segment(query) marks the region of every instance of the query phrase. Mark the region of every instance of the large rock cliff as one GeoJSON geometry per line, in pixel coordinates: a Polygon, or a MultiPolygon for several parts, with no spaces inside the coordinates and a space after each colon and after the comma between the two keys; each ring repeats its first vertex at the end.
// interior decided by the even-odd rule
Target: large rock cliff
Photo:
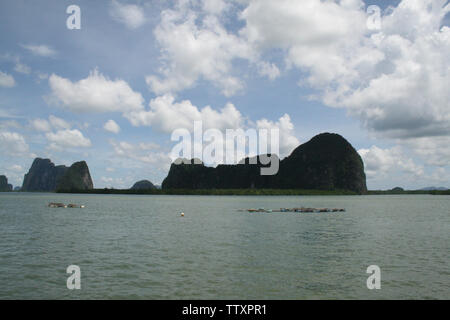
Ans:
{"type": "Polygon", "coordinates": [[[69,168],[63,165],[55,166],[50,159],[46,159],[36,158],[33,163],[28,173],[25,175],[21,191],[28,192],[51,192],[63,190],[82,190],[93,189],[93,185],[87,164],[84,161],[75,163],[69,168]]]}
{"type": "Polygon", "coordinates": [[[93,190],[93,184],[87,164],[84,160],[73,164],[67,169],[65,173],[60,180],[56,188],[56,191],[61,192],[65,192],[87,190],[93,190]]]}
{"type": "Polygon", "coordinates": [[[163,189],[240,189],[244,188],[303,189],[332,190],[347,190],[362,194],[367,192],[363,161],[352,145],[339,134],[324,133],[314,137],[308,142],[295,149],[291,155],[280,161],[278,174],[270,176],[264,176],[260,174],[261,164],[249,164],[248,158],[238,165],[220,165],[215,168],[207,167],[202,164],[187,163],[177,164],[172,164],[168,175],[162,185],[163,189]]]}
{"type": "Polygon", "coordinates": [[[12,191],[13,187],[11,184],[8,184],[8,180],[6,176],[2,175],[0,175],[0,192],[8,192],[12,191]]]}
{"type": "Polygon", "coordinates": [[[50,159],[46,159],[36,158],[33,162],[31,167],[28,172],[25,176],[21,190],[25,192],[51,192],[56,190],[56,187],[62,177],[66,173],[67,167],[62,165],[57,167],[50,159]]]}

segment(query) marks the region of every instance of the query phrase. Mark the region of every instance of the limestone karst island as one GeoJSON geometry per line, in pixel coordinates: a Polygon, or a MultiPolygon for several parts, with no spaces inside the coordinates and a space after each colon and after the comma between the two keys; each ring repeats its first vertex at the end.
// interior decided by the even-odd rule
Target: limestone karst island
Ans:
{"type": "MultiPolygon", "coordinates": [[[[356,194],[367,194],[366,180],[363,161],[357,152],[347,140],[338,134],[324,133],[316,136],[306,143],[299,146],[287,157],[280,160],[278,173],[274,175],[260,175],[261,163],[250,164],[249,158],[243,159],[239,164],[231,165],[219,165],[215,167],[208,167],[203,164],[194,164],[194,161],[185,161],[180,164],[172,163],[167,177],[163,181],[161,191],[149,180],[138,181],[129,190],[116,190],[94,189],[93,183],[87,163],[83,161],[77,162],[68,167],[61,165],[56,165],[49,159],[36,158],[24,178],[21,192],[52,192],[133,193],[182,193],[193,194],[216,190],[254,190],[273,190],[268,193],[286,193],[286,190],[313,190],[335,192],[348,192],[356,194]]],[[[13,186],[7,185],[6,176],[0,179],[2,191],[11,191],[13,186]]]]}

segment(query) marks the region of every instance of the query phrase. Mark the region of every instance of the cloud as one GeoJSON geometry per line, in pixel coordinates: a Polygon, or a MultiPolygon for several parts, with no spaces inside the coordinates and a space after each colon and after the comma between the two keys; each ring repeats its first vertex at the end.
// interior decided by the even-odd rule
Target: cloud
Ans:
{"type": "Polygon", "coordinates": [[[423,137],[401,141],[405,146],[413,150],[413,152],[421,158],[426,163],[431,166],[437,166],[442,167],[450,165],[450,136],[438,136],[436,137],[423,137]]]}
{"type": "Polygon", "coordinates": [[[46,45],[34,45],[28,44],[30,45],[20,45],[24,48],[30,51],[32,54],[44,57],[51,57],[56,55],[57,53],[55,50],[50,47],[46,45]]]}
{"type": "Polygon", "coordinates": [[[14,68],[15,71],[19,73],[26,74],[30,74],[31,72],[31,68],[28,66],[19,62],[17,62],[14,68]]]}
{"type": "Polygon", "coordinates": [[[194,11],[188,3],[180,1],[175,9],[166,9],[161,14],[161,21],[154,32],[157,41],[161,49],[164,66],[161,70],[162,77],[151,75],[146,78],[147,83],[152,91],[158,94],[175,93],[179,91],[193,87],[200,78],[211,82],[220,89],[225,96],[231,96],[242,90],[244,86],[243,82],[231,73],[233,60],[238,58],[245,59],[251,59],[253,55],[250,48],[244,40],[226,30],[215,15],[207,14],[205,17],[194,11]]]}
{"type": "MultiPolygon", "coordinates": [[[[294,127],[288,114],[283,115],[278,121],[272,121],[265,119],[260,119],[254,123],[245,119],[236,107],[232,103],[227,103],[221,110],[215,110],[208,106],[201,109],[194,105],[188,100],[184,100],[180,102],[176,102],[174,97],[170,95],[164,95],[151,100],[149,104],[150,109],[145,111],[133,112],[125,115],[134,126],[150,126],[156,130],[166,133],[171,133],[178,129],[186,129],[190,132],[193,132],[194,126],[194,122],[199,121],[202,125],[202,130],[215,129],[225,135],[227,129],[241,129],[245,131],[248,129],[265,129],[269,130],[269,134],[271,129],[279,129],[279,155],[283,157],[289,154],[293,149],[299,145],[299,141],[295,136],[294,127]]],[[[271,145],[270,136],[268,141],[266,141],[269,146],[271,145]]]]}
{"type": "Polygon", "coordinates": [[[13,132],[5,131],[0,131],[0,144],[1,146],[0,150],[4,155],[11,156],[22,156],[28,153],[29,147],[24,138],[21,134],[13,132]]]}
{"type": "Polygon", "coordinates": [[[38,118],[30,121],[30,124],[34,130],[46,132],[53,130],[51,129],[70,129],[71,125],[67,122],[64,120],[53,115],[50,115],[48,119],[48,120],[38,118]]]}
{"type": "Polygon", "coordinates": [[[132,112],[126,116],[134,126],[138,126],[142,125],[151,126],[160,131],[170,133],[176,129],[185,128],[191,131],[195,121],[202,121],[204,129],[215,128],[220,130],[236,128],[240,127],[243,119],[241,114],[233,104],[229,103],[219,111],[214,110],[209,105],[200,110],[188,100],[179,102],[175,102],[175,98],[171,95],[165,95],[151,100],[149,104],[150,110],[146,111],[132,112]]]}
{"type": "Polygon", "coordinates": [[[415,0],[403,1],[396,7],[386,11],[382,17],[380,30],[368,30],[364,3],[358,0],[334,1],[304,0],[300,2],[293,0],[282,0],[275,2],[269,0],[251,1],[241,15],[247,25],[240,31],[256,49],[264,52],[281,49],[286,52],[285,58],[288,66],[298,69],[307,75],[300,83],[316,89],[318,93],[314,97],[329,106],[346,108],[352,116],[359,118],[366,128],[382,136],[392,138],[403,138],[448,135],[450,131],[450,91],[447,87],[450,82],[450,28],[441,25],[443,18],[450,10],[446,0],[422,1],[415,0]]]}
{"type": "Polygon", "coordinates": [[[0,87],[4,87],[9,88],[14,87],[16,83],[12,75],[10,75],[1,71],[0,72],[0,87]]]}
{"type": "Polygon", "coordinates": [[[49,117],[49,121],[52,127],[56,129],[70,129],[71,127],[71,125],[63,119],[57,117],[53,115],[50,115],[49,117]]]}
{"type": "Polygon", "coordinates": [[[365,171],[368,179],[378,180],[387,178],[391,174],[399,172],[402,172],[408,175],[416,178],[424,176],[424,169],[422,165],[417,165],[412,159],[405,156],[400,147],[395,147],[388,149],[382,149],[376,146],[373,146],[369,149],[361,149],[357,151],[361,156],[365,165],[365,171]]]}
{"type": "Polygon", "coordinates": [[[270,130],[277,129],[279,130],[279,156],[282,157],[288,156],[294,149],[300,145],[300,143],[294,132],[294,127],[288,114],[284,114],[277,122],[275,122],[265,119],[258,120],[256,123],[256,129],[266,129],[270,130]]]}
{"type": "Polygon", "coordinates": [[[164,152],[159,150],[160,149],[159,145],[152,143],[142,143],[134,144],[123,141],[117,142],[111,139],[110,143],[113,147],[115,155],[122,158],[134,160],[142,163],[156,165],[158,169],[167,170],[169,169],[171,163],[171,159],[168,154],[164,152]]]}
{"type": "Polygon", "coordinates": [[[84,137],[82,133],[78,130],[74,129],[75,130],[69,130],[60,130],[54,133],[52,132],[46,133],[46,137],[50,143],[49,148],[55,150],[63,150],[67,148],[71,148],[80,147],[85,148],[91,146],[91,141],[87,138],[84,137]]]}
{"type": "Polygon", "coordinates": [[[15,172],[19,172],[20,173],[24,171],[24,168],[22,166],[18,165],[13,165],[9,167],[8,168],[8,169],[15,172]]]}
{"type": "MultiPolygon", "coordinates": [[[[13,120],[6,120],[4,121],[0,121],[0,129],[4,129],[11,128],[20,129],[22,127],[17,121],[13,120]]],[[[1,110],[0,109],[0,119],[2,116],[1,110]]]]}
{"type": "Polygon", "coordinates": [[[120,2],[113,0],[111,4],[109,12],[112,18],[116,21],[123,24],[130,29],[136,29],[140,27],[145,24],[146,20],[144,13],[143,7],[137,5],[127,4],[121,4],[120,2]]]}
{"type": "Polygon", "coordinates": [[[142,109],[144,100],[141,94],[132,90],[126,81],[118,79],[111,80],[104,76],[96,69],[90,73],[88,77],[77,82],[72,82],[71,80],[52,74],[49,79],[49,83],[52,93],[47,99],[50,103],[55,103],[74,112],[121,112],[126,113],[132,111],[138,111],[142,109]]]}
{"type": "Polygon", "coordinates": [[[271,80],[273,80],[279,77],[280,75],[280,71],[276,65],[272,63],[265,62],[261,62],[257,64],[258,68],[258,71],[261,76],[266,76],[271,80]]]}
{"type": "Polygon", "coordinates": [[[208,13],[211,14],[215,14],[217,15],[222,13],[225,11],[230,8],[230,3],[223,0],[201,0],[202,6],[203,11],[208,13]]]}
{"type": "Polygon", "coordinates": [[[120,126],[113,120],[108,120],[105,124],[103,128],[107,131],[111,132],[116,134],[120,132],[120,126]]]}
{"type": "Polygon", "coordinates": [[[51,127],[48,121],[44,119],[35,119],[30,121],[30,124],[34,130],[46,132],[51,131],[51,127]]]}

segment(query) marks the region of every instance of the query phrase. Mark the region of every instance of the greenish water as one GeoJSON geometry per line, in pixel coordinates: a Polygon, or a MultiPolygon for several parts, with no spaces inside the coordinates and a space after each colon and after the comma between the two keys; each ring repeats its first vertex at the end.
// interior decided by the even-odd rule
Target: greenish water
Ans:
{"type": "Polygon", "coordinates": [[[4,193],[0,195],[0,299],[304,299],[450,299],[450,197],[425,195],[369,196],[308,196],[274,197],[85,195],[4,193]],[[347,208],[347,213],[238,213],[237,209],[264,207],[268,209],[299,206],[347,208]],[[66,269],[70,264],[81,267],[81,290],[68,290],[66,269]],[[368,290],[366,269],[369,265],[378,265],[381,269],[381,290],[368,290]],[[84,209],[55,209],[46,207],[48,202],[76,203],[86,205],[84,209]],[[185,212],[185,218],[180,217],[180,212],[185,212]]]}

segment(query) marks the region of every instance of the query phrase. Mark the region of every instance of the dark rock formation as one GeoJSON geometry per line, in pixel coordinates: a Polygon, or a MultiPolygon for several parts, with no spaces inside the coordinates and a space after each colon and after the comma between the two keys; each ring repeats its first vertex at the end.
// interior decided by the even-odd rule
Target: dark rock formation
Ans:
{"type": "Polygon", "coordinates": [[[156,189],[156,188],[153,184],[153,183],[147,180],[143,180],[135,183],[130,189],[131,190],[145,190],[156,189]]]}
{"type": "Polygon", "coordinates": [[[55,166],[50,159],[46,159],[36,158],[33,163],[28,173],[25,175],[21,191],[28,192],[53,192],[60,188],[64,189],[73,187],[80,190],[93,189],[92,182],[87,165],[84,161],[76,163],[69,168],[63,165],[55,166]]]}
{"type": "Polygon", "coordinates": [[[60,180],[56,188],[56,191],[61,192],[65,192],[85,190],[93,190],[93,184],[87,164],[84,160],[73,164],[67,170],[63,176],[60,180]]]}
{"type": "Polygon", "coordinates": [[[13,187],[11,184],[8,184],[8,181],[6,176],[2,175],[0,175],[0,192],[8,192],[12,191],[13,187]]]}
{"type": "Polygon", "coordinates": [[[295,149],[291,155],[280,161],[278,174],[270,176],[264,176],[260,174],[261,164],[249,164],[249,158],[243,160],[244,164],[232,165],[220,165],[215,168],[205,166],[201,163],[197,164],[188,161],[181,164],[172,164],[168,175],[162,185],[163,189],[241,189],[245,188],[302,189],[333,190],[348,190],[360,193],[367,193],[363,161],[354,148],[341,136],[337,134],[323,133],[313,138],[308,142],[295,149]]]}

